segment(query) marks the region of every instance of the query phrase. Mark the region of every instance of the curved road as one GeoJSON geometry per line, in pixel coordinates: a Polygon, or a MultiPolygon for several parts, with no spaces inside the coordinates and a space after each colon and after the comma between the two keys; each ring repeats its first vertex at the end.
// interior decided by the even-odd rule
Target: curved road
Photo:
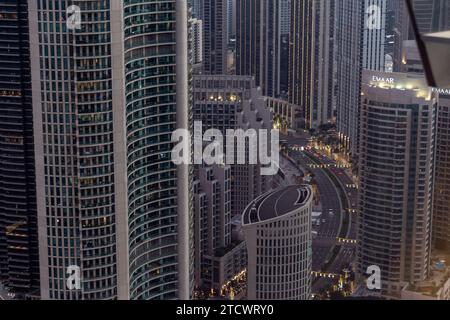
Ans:
{"type": "MultiPolygon", "coordinates": [[[[320,168],[311,168],[310,166],[316,164],[305,153],[305,151],[299,151],[295,148],[288,153],[302,167],[312,172],[315,176],[322,206],[322,214],[319,227],[313,226],[319,235],[313,240],[313,271],[319,271],[340,274],[344,266],[352,263],[355,255],[355,246],[339,245],[336,240],[339,235],[343,214],[352,214],[348,211],[355,208],[357,199],[357,191],[353,187],[354,182],[347,174],[344,169],[338,168],[331,168],[329,169],[333,174],[342,184],[348,197],[351,208],[343,208],[341,202],[337,188],[324,170],[320,168]],[[341,250],[334,261],[328,261],[332,256],[332,251],[337,245],[341,250]],[[327,262],[329,265],[327,270],[321,270],[327,262]]],[[[299,137],[290,136],[285,138],[289,147],[305,147],[308,143],[308,139],[299,137]]],[[[314,280],[313,291],[315,294],[323,289],[328,289],[331,284],[332,280],[324,278],[314,280]]],[[[347,238],[356,239],[356,219],[352,218],[347,238]]],[[[322,164],[336,164],[332,159],[316,154],[310,154],[319,159],[322,164]]]]}

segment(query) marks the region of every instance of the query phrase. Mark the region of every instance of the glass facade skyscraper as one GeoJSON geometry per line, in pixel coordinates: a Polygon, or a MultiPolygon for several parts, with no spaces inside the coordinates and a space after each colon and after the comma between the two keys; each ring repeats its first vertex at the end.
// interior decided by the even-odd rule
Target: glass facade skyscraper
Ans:
{"type": "Polygon", "coordinates": [[[273,97],[277,97],[280,93],[280,80],[281,34],[280,30],[281,6],[280,1],[269,0],[265,1],[253,0],[236,0],[236,75],[251,76],[255,78],[255,82],[257,86],[261,87],[263,95],[273,97]]]}
{"type": "Polygon", "coordinates": [[[35,186],[33,131],[29,53],[28,20],[27,4],[26,0],[5,0],[0,2],[0,280],[16,291],[24,294],[39,295],[39,267],[35,186]]]}
{"type": "Polygon", "coordinates": [[[189,196],[189,170],[184,166],[176,167],[171,160],[172,143],[171,134],[177,128],[187,128],[189,118],[188,91],[187,1],[112,1],[108,0],[88,1],[58,1],[42,0],[30,2],[34,110],[37,164],[38,208],[40,239],[42,294],[43,299],[163,299],[190,298],[190,245],[188,226],[191,214],[189,196]],[[78,266],[81,272],[81,289],[70,290],[64,281],[67,267],[78,266]],[[68,4],[78,6],[81,22],[79,29],[69,30],[66,24],[68,4]]]}
{"type": "Polygon", "coordinates": [[[302,109],[305,120],[305,129],[316,128],[322,125],[332,122],[334,117],[334,108],[333,101],[334,89],[335,37],[334,33],[335,9],[335,1],[291,0],[291,31],[289,45],[289,102],[298,106],[302,109]]]}
{"type": "Polygon", "coordinates": [[[343,0],[335,2],[335,24],[336,90],[336,96],[335,101],[336,105],[337,117],[336,122],[340,140],[345,149],[356,156],[358,152],[358,128],[361,80],[362,64],[363,11],[363,8],[361,0],[343,0]],[[352,69],[352,73],[347,71],[352,69]]]}

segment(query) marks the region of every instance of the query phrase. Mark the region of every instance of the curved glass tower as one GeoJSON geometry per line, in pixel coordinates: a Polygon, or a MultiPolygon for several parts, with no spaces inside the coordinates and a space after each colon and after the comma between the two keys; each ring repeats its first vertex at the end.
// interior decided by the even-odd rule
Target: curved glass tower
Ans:
{"type": "Polygon", "coordinates": [[[171,160],[171,134],[177,128],[176,65],[176,1],[137,1],[125,0],[124,5],[124,16],[125,100],[127,144],[128,213],[130,260],[130,296],[134,299],[169,299],[177,297],[178,278],[177,217],[177,169],[171,160]]]}
{"type": "Polygon", "coordinates": [[[190,293],[189,188],[189,172],[186,166],[176,167],[171,161],[171,134],[177,128],[188,128],[187,1],[113,0],[40,1],[30,1],[30,20],[34,115],[35,123],[39,229],[40,240],[42,299],[163,299],[188,298],[190,293]],[[80,269],[81,286],[73,288],[67,282],[67,271],[72,265],[80,269]]]}

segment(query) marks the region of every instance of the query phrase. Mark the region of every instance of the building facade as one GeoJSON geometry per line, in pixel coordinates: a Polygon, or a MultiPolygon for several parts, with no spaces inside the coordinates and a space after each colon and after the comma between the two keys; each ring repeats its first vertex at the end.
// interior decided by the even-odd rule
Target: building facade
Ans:
{"type": "Polygon", "coordinates": [[[267,96],[278,97],[280,93],[280,72],[281,34],[280,29],[281,1],[270,0],[266,1],[252,0],[236,0],[236,75],[250,76],[254,77],[256,85],[262,88],[262,94],[267,96]]]}
{"type": "Polygon", "coordinates": [[[228,41],[228,30],[227,19],[228,15],[227,10],[228,0],[203,0],[202,6],[203,34],[203,43],[204,57],[203,70],[204,74],[219,75],[227,74],[227,63],[228,41]]]}
{"type": "Polygon", "coordinates": [[[385,47],[386,43],[386,22],[387,0],[364,0],[364,21],[363,52],[363,68],[368,70],[381,71],[385,71],[385,61],[386,51],[385,47]]]}
{"type": "Polygon", "coordinates": [[[424,33],[428,33],[441,31],[445,30],[450,29],[450,3],[445,0],[413,0],[412,3],[415,16],[419,32],[424,33]]]}
{"type": "Polygon", "coordinates": [[[29,10],[36,169],[37,199],[40,254],[41,294],[43,299],[188,299],[192,291],[192,245],[189,228],[192,219],[189,200],[190,176],[187,166],[175,166],[171,160],[172,132],[177,128],[188,128],[189,111],[188,72],[188,11],[186,1],[108,1],[43,1],[29,1],[29,10]],[[67,270],[80,270],[81,287],[67,286],[67,270]]]}
{"type": "Polygon", "coordinates": [[[439,90],[435,89],[439,94],[438,124],[437,133],[436,156],[436,166],[434,200],[433,215],[433,242],[436,249],[448,250],[450,247],[450,213],[449,211],[450,203],[450,134],[449,130],[450,124],[450,90],[439,90]]]}
{"type": "Polygon", "coordinates": [[[0,3],[0,131],[0,279],[15,292],[27,295],[39,296],[39,268],[35,182],[34,150],[33,137],[33,116],[31,94],[31,79],[27,1],[21,0],[5,0],[0,3]]]}
{"type": "Polygon", "coordinates": [[[359,110],[361,91],[362,53],[363,17],[363,9],[362,2],[357,0],[345,0],[341,1],[336,1],[335,45],[336,55],[336,96],[335,100],[337,115],[336,123],[342,145],[348,151],[354,156],[358,154],[359,126],[359,110]]]}
{"type": "Polygon", "coordinates": [[[369,266],[378,266],[381,270],[381,293],[386,296],[398,297],[405,283],[421,282],[429,276],[431,241],[432,205],[436,134],[437,106],[436,96],[427,86],[422,76],[404,74],[364,71],[360,123],[360,145],[359,174],[360,178],[359,199],[359,229],[358,272],[363,277],[367,278],[366,272],[369,266]]]}
{"type": "MultiPolygon", "coordinates": [[[[260,89],[255,87],[254,80],[248,76],[235,76],[231,75],[219,76],[195,75],[193,81],[194,105],[193,109],[194,121],[201,122],[203,132],[209,129],[217,129],[225,136],[228,129],[256,130],[263,129],[270,131],[272,127],[272,115],[262,95],[260,89]]],[[[249,202],[270,189],[270,176],[261,176],[261,165],[246,165],[238,164],[232,165],[232,216],[241,214],[249,202]]],[[[250,145],[246,144],[246,154],[250,145]]]]}
{"type": "Polygon", "coordinates": [[[194,65],[202,63],[203,61],[204,56],[203,51],[203,21],[196,18],[194,18],[190,20],[191,32],[191,42],[192,58],[192,62],[194,65]]]}
{"type": "Polygon", "coordinates": [[[231,184],[232,171],[230,166],[222,166],[216,165],[210,166],[200,165],[195,168],[194,197],[194,213],[195,271],[195,285],[208,291],[212,289],[220,291],[225,282],[231,280],[236,275],[246,268],[246,259],[245,244],[232,235],[231,203],[232,199],[231,184]]]}
{"type": "Polygon", "coordinates": [[[312,236],[311,218],[313,193],[311,188],[306,186],[289,186],[264,194],[252,202],[245,210],[242,217],[242,224],[248,252],[248,264],[247,277],[248,281],[247,296],[249,300],[311,300],[312,236]]]}
{"type": "Polygon", "coordinates": [[[334,41],[335,1],[312,1],[291,0],[291,33],[290,33],[288,94],[290,103],[300,106],[304,113],[305,127],[317,129],[320,125],[326,124],[334,121],[334,87],[335,83],[334,76],[334,52],[335,48],[334,41]]]}

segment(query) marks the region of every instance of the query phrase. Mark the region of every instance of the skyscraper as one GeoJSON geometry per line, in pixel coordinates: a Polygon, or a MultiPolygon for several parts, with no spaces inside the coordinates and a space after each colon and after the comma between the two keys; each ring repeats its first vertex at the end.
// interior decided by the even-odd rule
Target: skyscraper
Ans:
{"type": "Polygon", "coordinates": [[[290,26],[291,20],[291,0],[280,0],[280,34],[283,35],[288,35],[290,34],[290,30],[291,24],[290,26]]]}
{"type": "Polygon", "coordinates": [[[39,295],[39,266],[37,228],[33,135],[33,117],[31,95],[31,80],[27,4],[26,0],[6,0],[0,2],[0,279],[16,292],[24,294],[39,295]]]}
{"type": "Polygon", "coordinates": [[[204,165],[198,165],[195,171],[196,180],[194,184],[194,217],[195,261],[195,285],[209,292],[212,288],[219,292],[226,281],[230,281],[235,276],[247,267],[245,243],[240,239],[236,239],[232,234],[231,203],[232,199],[231,180],[232,174],[230,166],[214,165],[210,166],[204,165]]]}
{"type": "Polygon", "coordinates": [[[235,40],[236,34],[236,0],[227,0],[227,19],[228,37],[228,41],[230,45],[231,40],[235,40]]]}
{"type": "Polygon", "coordinates": [[[289,59],[289,102],[300,106],[303,110],[306,128],[317,128],[321,125],[334,121],[334,104],[333,100],[334,94],[334,31],[335,1],[291,0],[291,25],[289,59]]]}
{"type": "Polygon", "coordinates": [[[203,70],[205,74],[219,75],[227,74],[227,53],[228,47],[227,0],[203,0],[202,7],[203,33],[204,63],[203,70]]]}
{"type": "MultiPolygon", "coordinates": [[[[193,116],[195,121],[202,121],[203,131],[216,128],[226,137],[226,130],[253,129],[257,130],[261,129],[272,130],[272,117],[269,109],[261,94],[261,90],[255,87],[254,80],[248,76],[225,75],[221,76],[195,75],[193,79],[193,89],[194,99],[193,116]]],[[[270,176],[261,176],[261,165],[233,164],[231,168],[232,172],[232,216],[241,215],[248,203],[263,193],[269,190],[270,176]]]]}
{"type": "Polygon", "coordinates": [[[280,21],[280,1],[274,0],[261,1],[259,0],[236,0],[236,74],[255,77],[256,85],[262,88],[262,95],[277,97],[280,93],[280,64],[281,44],[280,21]]]}
{"type": "Polygon", "coordinates": [[[288,186],[275,191],[264,194],[253,201],[245,210],[242,217],[242,224],[248,252],[248,272],[247,277],[248,281],[247,296],[248,300],[311,300],[311,271],[312,262],[311,243],[312,239],[311,232],[311,221],[313,193],[311,187],[301,186],[288,186]]]}
{"type": "Polygon", "coordinates": [[[422,76],[394,73],[364,71],[360,123],[360,147],[359,234],[358,271],[361,276],[367,278],[366,272],[369,266],[378,266],[381,270],[382,295],[398,297],[405,284],[424,281],[429,276],[431,242],[432,204],[437,111],[436,94],[431,92],[422,76]]]}
{"type": "Polygon", "coordinates": [[[192,63],[195,64],[199,64],[203,62],[204,55],[203,52],[203,21],[196,18],[194,18],[190,20],[191,32],[191,41],[192,59],[192,63]]]}
{"type": "Polygon", "coordinates": [[[337,114],[337,128],[341,142],[346,150],[350,151],[352,155],[356,155],[358,151],[359,128],[359,112],[362,63],[363,8],[361,0],[340,0],[335,2],[336,7],[335,12],[335,46],[336,82],[335,99],[337,114]]]}
{"type": "Polygon", "coordinates": [[[183,0],[171,1],[58,1],[29,1],[32,81],[34,118],[40,256],[41,292],[43,299],[189,299],[192,287],[192,245],[189,228],[191,223],[189,170],[186,165],[176,167],[171,160],[172,143],[171,136],[175,128],[189,128],[187,3],[183,0]],[[79,268],[81,275],[81,287],[70,288],[66,283],[67,268],[79,268]],[[77,26],[77,14],[81,22],[77,26]]]}
{"type": "Polygon", "coordinates": [[[394,40],[394,49],[393,56],[394,68],[394,72],[405,72],[404,68],[403,59],[403,42],[409,38],[409,26],[410,22],[405,1],[396,1],[395,4],[395,17],[394,40]]]}
{"type": "Polygon", "coordinates": [[[203,0],[189,0],[190,3],[189,4],[191,9],[191,13],[192,17],[198,19],[202,19],[202,8],[203,0]]]}
{"type": "Polygon", "coordinates": [[[387,0],[364,0],[364,26],[363,49],[363,68],[365,69],[377,71],[385,71],[385,57],[386,53],[385,49],[386,37],[386,12],[387,0]]]}
{"type": "Polygon", "coordinates": [[[419,31],[419,32],[423,33],[427,33],[441,31],[445,30],[450,28],[450,3],[446,0],[413,0],[412,2],[415,16],[419,31]]]}
{"type": "Polygon", "coordinates": [[[438,249],[448,250],[450,247],[450,163],[450,136],[448,128],[450,127],[450,90],[443,90],[435,89],[439,94],[438,125],[437,132],[436,155],[436,166],[433,217],[433,240],[434,246],[438,249]]]}

